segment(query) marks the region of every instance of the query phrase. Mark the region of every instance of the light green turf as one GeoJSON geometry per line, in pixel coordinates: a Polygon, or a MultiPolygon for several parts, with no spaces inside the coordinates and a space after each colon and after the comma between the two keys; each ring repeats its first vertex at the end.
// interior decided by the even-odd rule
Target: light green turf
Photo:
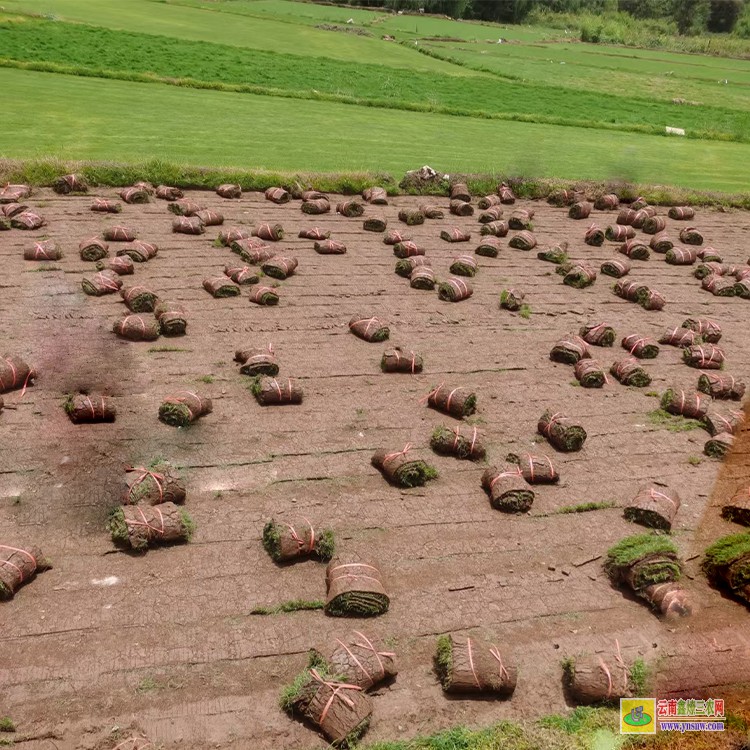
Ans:
{"type": "Polygon", "coordinates": [[[72,159],[138,161],[155,156],[178,163],[288,170],[333,171],[367,169],[389,171],[398,174],[426,163],[444,171],[491,172],[583,179],[619,179],[731,192],[746,190],[746,166],[750,161],[750,144],[711,142],[574,128],[383,110],[349,105],[185,89],[170,86],[84,78],[2,68],[0,84],[4,99],[4,126],[0,131],[0,153],[17,158],[56,156],[72,159]],[[40,119],[40,102],[44,102],[44,127],[29,128],[40,119]]]}

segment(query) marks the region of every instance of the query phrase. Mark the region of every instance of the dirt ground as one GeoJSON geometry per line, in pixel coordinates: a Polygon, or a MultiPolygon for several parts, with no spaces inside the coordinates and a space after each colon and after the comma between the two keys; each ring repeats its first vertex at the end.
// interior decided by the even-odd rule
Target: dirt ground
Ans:
{"type": "MultiPolygon", "coordinates": [[[[40,545],[55,565],[0,607],[0,715],[13,717],[24,750],[104,750],[137,729],[165,748],[323,748],[324,740],[277,709],[278,692],[304,667],[308,648],[327,645],[354,626],[394,643],[401,670],[395,683],[377,692],[368,742],[406,738],[461,723],[478,725],[568,711],[561,685],[561,657],[620,645],[627,660],[639,655],[659,668],[659,693],[722,695],[722,686],[749,680],[748,610],[708,586],[698,567],[705,542],[738,528],[720,519],[716,505],[750,481],[750,432],[724,464],[702,456],[706,431],[671,432],[648,418],[667,386],[694,387],[699,373],[681,363],[680,350],[666,346],[647,364],[653,386],[636,390],[612,381],[599,391],[575,387],[572,368],[548,360],[552,343],[588,322],[607,321],[619,332],[615,348],[593,350],[604,366],[625,355],[618,338],[630,333],[656,336],[694,314],[721,321],[727,373],[750,381],[749,302],[702,291],[690,268],[670,266],[658,255],[634,264],[631,279],[647,281],[667,297],[665,310],[652,313],[616,297],[606,276],[584,291],[565,287],[551,264],[506,246],[497,259],[480,258],[472,298],[453,305],[395,275],[393,250],[355,218],[304,216],[297,202],[279,207],[252,193],[235,202],[197,191],[188,197],[224,213],[227,226],[279,221],[287,235],[277,246],[299,258],[298,273],[281,283],[278,307],[258,307],[246,298],[213,299],[201,281],[238,257],[213,245],[218,226],[197,237],[173,235],[165,201],[127,207],[116,217],[90,212],[91,197],[61,197],[42,189],[26,201],[47,218],[47,228],[0,233],[0,336],[3,351],[25,357],[41,373],[35,387],[5,395],[9,408],[0,413],[0,543],[40,545]],[[673,535],[686,562],[687,584],[701,610],[678,625],[662,622],[640,602],[611,587],[600,566],[608,547],[639,529],[624,521],[620,507],[579,514],[555,514],[561,507],[595,500],[625,504],[649,481],[665,482],[683,498],[673,535]],[[261,532],[266,519],[292,515],[335,530],[339,551],[378,563],[392,600],[388,614],[370,621],[345,621],[314,611],[263,617],[248,614],[254,607],[325,596],[324,566],[312,561],[278,568],[262,549],[261,532]],[[502,465],[506,453],[532,450],[554,456],[563,479],[558,486],[539,487],[530,514],[510,517],[492,509],[479,483],[484,466],[433,455],[427,444],[434,426],[455,421],[423,406],[419,399],[441,383],[474,388],[479,400],[475,423],[486,436],[490,462],[502,465]],[[118,222],[159,245],[159,254],[128,278],[187,308],[188,336],[141,344],[118,340],[110,328],[125,307],[118,296],[85,297],[80,281],[94,266],[78,259],[78,242],[118,222]],[[198,526],[193,543],[132,556],[115,550],[103,526],[123,487],[123,466],[147,462],[155,456],[167,457],[188,470],[188,509],[198,526]],[[488,636],[519,665],[518,689],[508,702],[446,699],[431,668],[436,636],[445,632],[488,636]],[[236,347],[274,344],[283,375],[299,379],[304,387],[303,405],[262,408],[232,359],[236,347]],[[381,374],[382,344],[367,344],[347,331],[353,314],[379,315],[391,325],[391,341],[425,356],[423,375],[381,374]],[[426,488],[398,491],[369,464],[376,448],[401,449],[408,443],[440,471],[426,488]],[[557,454],[536,435],[537,419],[547,407],[581,419],[589,437],[581,453],[557,454]],[[111,394],[118,408],[116,423],[74,427],[60,407],[65,393],[83,389],[111,394]],[[157,405],[172,392],[188,388],[213,398],[214,412],[186,431],[159,423],[157,405]],[[56,239],[66,255],[45,272],[22,258],[23,249],[42,236],[56,239]],[[318,224],[349,246],[344,256],[319,256],[297,231],[318,224]],[[498,308],[499,292],[510,284],[526,291],[530,320],[498,308]]],[[[444,220],[406,229],[396,214],[419,199],[400,196],[386,207],[368,206],[365,216],[382,215],[425,247],[438,276],[445,278],[451,258],[478,245],[478,217],[448,217],[444,220]],[[452,246],[438,238],[440,229],[454,224],[472,230],[472,242],[452,246]]],[[[599,263],[616,255],[614,242],[595,249],[582,243],[589,220],[572,221],[565,210],[519,200],[517,207],[533,207],[539,245],[566,238],[572,258],[599,263]]],[[[750,214],[700,210],[694,222],[728,262],[746,264],[750,214]]],[[[616,212],[593,212],[601,227],[614,222],[616,212]]],[[[675,240],[681,222],[667,221],[675,240]]]]}

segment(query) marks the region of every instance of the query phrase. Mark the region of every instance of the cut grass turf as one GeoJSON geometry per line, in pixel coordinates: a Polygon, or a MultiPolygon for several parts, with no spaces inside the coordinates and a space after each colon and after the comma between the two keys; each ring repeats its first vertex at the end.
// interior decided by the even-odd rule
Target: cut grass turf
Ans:
{"type": "Polygon", "coordinates": [[[297,599],[298,600],[292,600],[268,607],[258,607],[250,611],[250,615],[273,615],[299,611],[316,610],[322,610],[325,606],[325,602],[318,600],[314,600],[310,601],[297,599]]]}
{"type": "Polygon", "coordinates": [[[660,408],[648,413],[648,421],[652,424],[659,427],[663,427],[670,431],[677,432],[689,431],[702,428],[702,424],[699,420],[691,419],[678,415],[673,415],[660,408]]]}

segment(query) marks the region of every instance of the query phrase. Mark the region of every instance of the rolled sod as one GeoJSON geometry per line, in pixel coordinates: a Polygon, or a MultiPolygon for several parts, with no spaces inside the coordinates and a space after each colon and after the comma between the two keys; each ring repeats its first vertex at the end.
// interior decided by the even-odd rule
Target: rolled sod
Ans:
{"type": "Polygon", "coordinates": [[[679,327],[675,327],[666,330],[660,337],[658,341],[661,344],[679,347],[686,347],[702,343],[700,335],[689,329],[679,327]]]}
{"type": "Polygon", "coordinates": [[[510,228],[507,221],[492,221],[492,222],[481,225],[480,234],[483,236],[506,237],[510,228]]]}
{"type": "Polygon", "coordinates": [[[537,253],[537,259],[557,264],[565,263],[568,259],[567,251],[569,246],[567,241],[562,241],[550,246],[545,250],[537,253]]]}
{"type": "Polygon", "coordinates": [[[624,517],[629,521],[651,528],[666,531],[670,531],[674,522],[675,517],[681,505],[680,497],[676,492],[665,487],[650,486],[641,488],[635,497],[624,509],[624,517]]]}
{"type": "Polygon", "coordinates": [[[11,221],[9,218],[3,215],[0,215],[0,231],[7,231],[12,228],[11,221]]]}
{"type": "Polygon", "coordinates": [[[120,203],[113,201],[100,198],[95,198],[93,203],[90,208],[90,211],[102,213],[121,213],[122,207],[120,203]]]}
{"type": "MultiPolygon", "coordinates": [[[[220,197],[228,199],[239,199],[242,194],[242,187],[238,184],[221,184],[216,188],[216,192],[220,197]]],[[[270,188],[272,191],[274,188],[270,188]]]]}
{"type": "Polygon", "coordinates": [[[492,466],[485,470],[481,479],[481,485],[488,495],[493,508],[506,513],[526,513],[531,507],[535,498],[535,494],[523,477],[519,468],[515,467],[510,470],[502,470],[492,466]]]}
{"type": "Polygon", "coordinates": [[[374,316],[368,317],[356,314],[349,320],[349,330],[360,338],[368,342],[376,342],[383,341],[389,338],[390,332],[389,327],[380,321],[380,319],[374,316]]]}
{"type": "Polygon", "coordinates": [[[264,375],[275,377],[279,371],[279,367],[273,349],[270,344],[266,349],[260,348],[237,350],[233,360],[241,364],[240,371],[241,374],[253,377],[260,375],[264,375]]]}
{"type": "Polygon", "coordinates": [[[156,244],[138,240],[134,240],[131,244],[124,246],[117,250],[116,256],[128,256],[133,262],[146,262],[157,255],[158,249],[156,244]]]}
{"type": "Polygon", "coordinates": [[[720,324],[714,321],[704,318],[691,318],[686,319],[682,324],[682,328],[687,328],[695,331],[702,337],[704,341],[710,344],[718,343],[722,335],[722,330],[720,324]]]}
{"type": "Polygon", "coordinates": [[[410,257],[398,260],[395,265],[395,273],[403,277],[410,277],[412,271],[419,267],[430,267],[430,261],[423,256],[410,256],[410,257]]]}
{"type": "Polygon", "coordinates": [[[673,248],[668,250],[665,257],[666,262],[672,265],[693,265],[696,261],[697,257],[697,253],[694,249],[688,248],[673,248]]]}
{"type": "Polygon", "coordinates": [[[37,574],[52,568],[52,564],[43,554],[41,549],[35,545],[11,546],[0,544],[0,601],[6,601],[12,599],[21,586],[33,580],[37,574]]]}
{"type": "Polygon", "coordinates": [[[671,207],[668,212],[669,217],[675,220],[692,220],[695,216],[695,212],[692,207],[684,206],[679,207],[671,207]]]}
{"type": "Polygon", "coordinates": [[[367,231],[376,232],[385,232],[387,227],[387,220],[382,217],[369,217],[363,221],[363,229],[367,231]]]}
{"type": "Polygon", "coordinates": [[[588,218],[594,205],[587,201],[580,201],[571,206],[568,213],[569,218],[579,220],[588,218]]]}
{"type": "Polygon", "coordinates": [[[205,207],[193,201],[185,199],[181,199],[170,203],[167,207],[169,211],[177,216],[190,217],[194,217],[197,213],[205,208],[205,207]]]}
{"type": "Polygon", "coordinates": [[[532,230],[533,228],[532,220],[535,214],[534,209],[517,209],[513,211],[508,220],[510,229],[519,230],[532,230]]]}
{"type": "Polygon", "coordinates": [[[197,235],[205,233],[205,226],[202,220],[197,215],[192,217],[182,216],[176,216],[172,223],[172,229],[173,233],[179,233],[191,235],[197,235]]]}
{"type": "Polygon", "coordinates": [[[344,254],[348,251],[346,245],[342,242],[330,239],[326,239],[322,241],[314,243],[314,249],[318,254],[325,255],[331,255],[344,254]]]}
{"type": "Polygon", "coordinates": [[[159,185],[156,189],[156,197],[168,201],[175,201],[183,198],[184,194],[182,190],[176,187],[163,185],[159,185]]]}
{"type": "Polygon", "coordinates": [[[117,321],[113,324],[113,332],[123,338],[133,341],[153,341],[157,340],[160,334],[160,325],[158,320],[149,316],[133,314],[125,316],[117,321]]]}
{"type": "Polygon", "coordinates": [[[144,189],[133,186],[133,187],[124,188],[117,192],[119,196],[126,204],[145,204],[150,202],[149,193],[144,189]]]}
{"type": "Polygon", "coordinates": [[[260,223],[252,231],[252,235],[266,241],[279,241],[283,239],[285,233],[281,224],[260,223]]]}
{"type": "Polygon", "coordinates": [[[441,300],[454,302],[458,302],[468,298],[473,294],[473,288],[466,282],[462,279],[453,277],[438,285],[438,295],[441,300]]]}
{"type": "Polygon", "coordinates": [[[203,288],[215,298],[224,298],[228,297],[239,296],[241,292],[240,286],[224,275],[204,279],[203,284],[203,288]]]}
{"type": "Polygon", "coordinates": [[[202,417],[212,412],[212,400],[189,391],[182,391],[166,398],[159,407],[158,419],[168,425],[178,427],[187,427],[202,417]]]}
{"type": "Polygon", "coordinates": [[[327,598],[324,611],[328,616],[347,617],[368,617],[381,615],[387,612],[389,607],[389,598],[383,586],[380,569],[371,564],[363,562],[354,562],[347,559],[334,559],[327,565],[326,572],[327,598]]]}
{"type": "Polygon", "coordinates": [[[472,256],[466,255],[457,257],[453,260],[449,269],[450,273],[458,276],[471,277],[475,276],[478,268],[476,260],[472,256]]]}
{"type": "Polygon", "coordinates": [[[721,263],[723,259],[721,255],[717,250],[712,247],[704,247],[698,251],[697,256],[701,261],[708,262],[714,262],[721,263]]]}
{"type": "MultiPolygon", "coordinates": [[[[420,203],[417,208],[417,212],[422,214],[424,218],[431,219],[444,219],[444,212],[439,206],[429,203],[420,203]]],[[[401,217],[401,211],[398,218],[402,221],[405,221],[401,217]]],[[[424,222],[416,221],[419,224],[424,222]]],[[[407,225],[410,222],[406,221],[407,225]]]]}
{"type": "Polygon", "coordinates": [[[154,314],[160,325],[161,334],[165,336],[178,336],[186,334],[187,322],[187,317],[184,309],[169,302],[158,301],[154,309],[154,314]]]}
{"type": "Polygon", "coordinates": [[[614,362],[610,369],[610,373],[623,385],[638,387],[647,387],[652,381],[650,376],[634,357],[628,357],[614,362]]]}
{"type": "Polygon", "coordinates": [[[648,260],[650,256],[650,252],[649,248],[645,243],[638,239],[629,239],[619,247],[619,252],[631,259],[636,260],[648,260]]]}
{"type": "Polygon", "coordinates": [[[591,246],[599,247],[602,245],[605,239],[605,232],[595,223],[589,226],[584,236],[584,243],[591,246]]]}
{"type": "Polygon", "coordinates": [[[402,259],[425,254],[424,248],[419,247],[415,242],[408,240],[394,244],[393,249],[394,256],[402,259]]]}
{"type": "Polygon", "coordinates": [[[440,233],[440,237],[445,241],[453,243],[470,241],[471,237],[470,232],[467,232],[458,227],[451,227],[453,228],[442,230],[440,233]]]}
{"type": "Polygon", "coordinates": [[[321,241],[330,238],[331,232],[327,230],[324,230],[318,227],[311,227],[313,228],[300,230],[298,237],[317,241],[321,241]]]}
{"type": "Polygon", "coordinates": [[[369,637],[356,629],[336,640],[336,644],[325,661],[328,671],[335,674],[342,680],[367,690],[395,677],[398,673],[395,653],[389,650],[381,639],[369,637]]]}
{"type": "Polygon", "coordinates": [[[298,266],[298,262],[296,258],[292,257],[285,257],[276,255],[262,264],[261,269],[269,277],[281,280],[285,280],[289,276],[295,273],[298,266]]]}
{"type": "Polygon", "coordinates": [[[427,394],[426,401],[428,406],[436,410],[459,419],[469,416],[476,411],[476,394],[468,388],[451,388],[442,384],[427,394]]]}
{"type": "Polygon", "coordinates": [[[435,274],[432,268],[428,266],[419,266],[412,271],[409,278],[411,288],[430,291],[434,289],[436,282],[435,274]]]}
{"type": "Polygon", "coordinates": [[[716,458],[720,459],[724,458],[731,448],[734,442],[734,436],[728,433],[719,433],[705,442],[703,450],[704,454],[712,458],[716,458]]]}
{"type": "Polygon", "coordinates": [[[454,456],[459,459],[474,460],[482,460],[487,453],[481,440],[481,436],[475,426],[466,433],[462,433],[460,425],[450,430],[447,426],[440,425],[433,431],[430,441],[430,446],[437,454],[454,456]]]}
{"type": "Polygon", "coordinates": [[[0,187],[0,205],[16,202],[28,197],[32,194],[32,189],[29,185],[23,184],[7,184],[4,186],[0,187]]]}
{"type": "Polygon", "coordinates": [[[646,310],[654,310],[658,311],[663,309],[666,304],[666,299],[659,291],[647,288],[641,291],[640,290],[637,300],[638,304],[646,310]]]}
{"type": "Polygon", "coordinates": [[[153,292],[142,286],[134,286],[126,289],[121,289],[120,294],[123,300],[130,311],[135,313],[150,312],[154,312],[155,306],[158,300],[158,296],[153,292]]]}
{"type": "Polygon", "coordinates": [[[624,337],[621,342],[622,347],[625,349],[633,356],[640,359],[652,359],[657,357],[659,353],[659,348],[658,344],[654,339],[636,334],[631,334],[624,337]]]}
{"type": "Polygon", "coordinates": [[[362,203],[352,199],[340,202],[336,205],[336,211],[343,216],[350,218],[354,218],[362,216],[364,213],[364,207],[362,203]]]}
{"type": "Polygon", "coordinates": [[[744,420],[744,414],[740,411],[735,411],[727,415],[722,414],[716,411],[708,410],[702,418],[702,424],[712,437],[722,433],[734,435],[738,432],[744,420]]]}
{"type": "Polygon", "coordinates": [[[224,222],[224,215],[216,211],[205,209],[196,213],[194,218],[199,219],[204,226],[221,226],[224,222]]]}
{"type": "Polygon", "coordinates": [[[503,248],[503,246],[499,239],[493,236],[489,236],[481,239],[479,244],[475,250],[475,254],[485,257],[497,257],[499,253],[503,248]]]}
{"type": "Polygon", "coordinates": [[[617,296],[632,302],[637,302],[640,295],[644,293],[648,292],[648,287],[644,284],[623,279],[619,279],[613,287],[613,291],[617,296]]]}
{"type": "Polygon", "coordinates": [[[259,274],[250,266],[234,266],[226,265],[224,269],[224,273],[230,280],[239,285],[249,285],[258,283],[260,279],[259,274]]]}
{"type": "Polygon", "coordinates": [[[102,395],[69,394],[62,406],[73,424],[86,424],[108,422],[114,422],[116,418],[116,408],[110,398],[102,395]]]}
{"type": "Polygon", "coordinates": [[[104,241],[98,238],[83,239],[79,244],[79,253],[82,260],[87,261],[96,261],[100,260],[108,255],[108,244],[104,241]]]}
{"type": "Polygon", "coordinates": [[[597,275],[596,269],[588,264],[581,262],[573,265],[564,276],[563,281],[565,285],[580,289],[590,286],[595,282],[597,275]]]}
{"type": "Polygon", "coordinates": [[[62,251],[57,246],[54,240],[43,240],[34,243],[33,247],[24,249],[24,259],[38,261],[54,261],[62,258],[62,251]]]}
{"type": "Polygon", "coordinates": [[[523,305],[523,301],[525,298],[525,294],[523,291],[512,288],[503,290],[500,295],[500,307],[513,312],[520,310],[523,305]]]}
{"type": "Polygon", "coordinates": [[[498,195],[491,194],[486,196],[480,197],[477,202],[478,208],[482,210],[486,210],[496,206],[498,207],[502,205],[498,195]]]}
{"type": "Polygon", "coordinates": [[[648,220],[656,216],[656,210],[652,207],[646,206],[638,210],[637,210],[632,222],[632,227],[639,229],[643,229],[648,220]]]}
{"type": "Polygon", "coordinates": [[[289,521],[276,522],[273,518],[264,525],[262,537],[264,549],[274,561],[281,562],[312,557],[327,563],[332,558],[335,550],[335,541],[333,531],[329,529],[315,529],[308,519],[303,518],[293,523],[289,521]]]}
{"type": "Polygon", "coordinates": [[[517,464],[524,479],[530,484],[553,484],[559,481],[559,474],[553,464],[552,460],[547,455],[533,455],[529,453],[524,453],[519,456],[514,454],[509,454],[506,459],[517,464]]]}
{"type": "Polygon", "coordinates": [[[704,278],[701,285],[703,289],[709,291],[715,296],[728,297],[736,295],[735,280],[731,278],[727,278],[721,275],[711,274],[704,278]]]}
{"type": "Polygon", "coordinates": [[[257,376],[251,386],[251,390],[259,404],[263,406],[274,405],[297,405],[302,403],[303,399],[303,391],[300,385],[291,379],[287,378],[286,382],[279,382],[276,378],[272,378],[261,376],[257,376]]]}
{"type": "Polygon", "coordinates": [[[739,297],[743,299],[750,299],[750,278],[744,278],[737,282],[734,287],[735,296],[739,297]]]}
{"type": "Polygon", "coordinates": [[[84,277],[81,283],[84,293],[90,296],[101,296],[118,292],[124,284],[117,274],[112,271],[101,271],[90,278],[84,277]]]}
{"type": "Polygon", "coordinates": [[[629,273],[632,267],[630,262],[625,258],[620,259],[613,259],[603,262],[600,268],[602,274],[618,279],[623,277],[629,273]]]}
{"type": "Polygon", "coordinates": [[[471,202],[471,195],[466,183],[457,182],[451,185],[449,193],[451,200],[456,200],[464,202],[471,202]]]}
{"type": "Polygon", "coordinates": [[[512,696],[517,682],[517,669],[507,656],[503,656],[495,644],[469,637],[464,638],[451,634],[438,637],[435,661],[435,669],[444,691],[453,694],[477,694],[499,698],[508,698],[512,696]]]}
{"type": "Polygon", "coordinates": [[[292,187],[291,192],[294,198],[297,198],[303,201],[309,201],[323,199],[328,200],[328,196],[324,193],[313,189],[302,189],[301,186],[296,185],[292,187]]]}
{"type": "Polygon", "coordinates": [[[130,505],[117,508],[111,513],[108,523],[108,530],[116,546],[137,551],[143,551],[154,546],[187,542],[191,539],[195,529],[195,524],[185,509],[171,502],[167,502],[152,506],[130,505]]]}
{"type": "Polygon", "coordinates": [[[635,665],[630,666],[623,660],[619,647],[619,641],[615,650],[592,654],[585,654],[566,659],[563,663],[564,674],[563,679],[566,692],[577,705],[588,705],[617,703],[621,699],[631,697],[637,694],[637,688],[633,678],[635,665]]]}
{"type": "Polygon", "coordinates": [[[487,224],[498,221],[503,218],[504,210],[500,205],[495,205],[482,211],[477,219],[480,224],[487,224]]]}
{"type": "Polygon", "coordinates": [[[712,261],[707,262],[703,262],[697,265],[692,274],[698,279],[702,280],[707,277],[716,276],[725,276],[726,268],[723,263],[712,261]]]}
{"type": "Polygon", "coordinates": [[[291,199],[290,193],[281,187],[269,187],[264,194],[266,199],[276,204],[283,204],[288,203],[291,199]]]}
{"type": "Polygon", "coordinates": [[[700,419],[705,416],[709,408],[711,399],[705,395],[694,392],[687,392],[683,390],[667,389],[661,398],[660,404],[662,409],[670,414],[682,416],[693,419],[700,419]]]}
{"type": "Polygon", "coordinates": [[[367,202],[374,205],[387,205],[388,203],[386,190],[384,188],[377,186],[371,186],[363,190],[362,195],[363,199],[367,202]]]}
{"type": "Polygon", "coordinates": [[[96,268],[101,271],[106,270],[110,271],[119,276],[126,275],[132,275],[135,270],[134,262],[128,255],[121,255],[115,257],[107,262],[102,261],[96,262],[96,268]]]}
{"type": "Polygon", "coordinates": [[[595,359],[581,359],[575,364],[574,371],[576,379],[583,388],[602,388],[606,380],[606,373],[600,364],[595,359]]]}
{"type": "Polygon", "coordinates": [[[607,226],[605,230],[605,238],[610,241],[617,242],[624,242],[635,237],[636,232],[632,227],[623,225],[616,224],[607,226]]]}
{"type": "Polygon", "coordinates": [[[721,516],[727,520],[746,526],[750,526],[750,487],[745,487],[737,492],[722,508],[721,516]]]}
{"type": "Polygon", "coordinates": [[[537,427],[539,434],[543,435],[555,449],[565,452],[575,452],[581,450],[585,442],[587,435],[585,429],[577,422],[567,418],[561,413],[553,413],[547,410],[538,421],[537,427]]]}
{"type": "Polygon", "coordinates": [[[389,451],[381,448],[373,454],[371,461],[372,465],[379,470],[390,483],[403,488],[422,486],[428,481],[437,477],[437,473],[435,469],[424,461],[410,456],[411,444],[407,444],[402,451],[389,451]]]}
{"type": "Polygon", "coordinates": [[[317,198],[319,199],[307,200],[301,204],[301,211],[306,214],[311,215],[319,215],[330,212],[331,208],[329,201],[325,198],[317,198]]]}
{"type": "Polygon", "coordinates": [[[691,245],[702,245],[704,240],[702,233],[694,227],[688,227],[681,230],[679,234],[679,238],[683,243],[691,245]]]}
{"type": "Polygon", "coordinates": [[[392,246],[402,242],[409,241],[411,237],[399,231],[395,230],[388,230],[385,235],[383,239],[384,244],[392,246]]]}
{"type": "Polygon", "coordinates": [[[704,369],[721,369],[725,359],[725,355],[722,349],[712,345],[705,345],[701,344],[683,348],[683,360],[689,366],[704,369]]]}
{"type": "Polygon", "coordinates": [[[280,299],[277,291],[273,288],[261,284],[250,287],[249,302],[263,306],[270,306],[277,305],[280,299]]]}
{"type": "Polygon", "coordinates": [[[666,222],[664,217],[658,216],[648,217],[644,222],[642,229],[645,234],[654,235],[658,234],[666,229],[666,222]]]}
{"type": "Polygon", "coordinates": [[[56,179],[53,184],[53,189],[57,194],[65,195],[75,193],[84,193],[88,192],[88,184],[85,178],[79,174],[66,174],[56,179]]]}
{"type": "Polygon", "coordinates": [[[399,220],[409,226],[414,226],[424,224],[425,216],[420,210],[414,209],[401,209],[398,215],[399,220]]]}
{"type": "Polygon", "coordinates": [[[608,550],[604,566],[605,570],[614,583],[625,584],[635,592],[639,592],[647,587],[658,584],[679,581],[682,572],[675,545],[669,537],[653,533],[646,533],[625,538],[608,550]]]}
{"type": "Polygon", "coordinates": [[[674,243],[665,232],[659,232],[652,236],[648,246],[655,252],[663,254],[666,253],[674,247],[674,243]]]}
{"type": "Polygon", "coordinates": [[[547,198],[547,201],[550,205],[558,207],[568,207],[575,203],[586,198],[578,191],[567,189],[554,190],[547,198]]]}
{"type": "Polygon", "coordinates": [[[509,240],[509,246],[513,248],[526,251],[530,251],[536,246],[537,242],[536,237],[529,231],[521,231],[509,240]]]}
{"type": "Polygon", "coordinates": [[[457,200],[451,200],[450,202],[449,209],[451,214],[459,216],[472,216],[474,213],[474,207],[468,202],[457,200]]]}
{"type": "Polygon", "coordinates": [[[705,573],[711,582],[729,589],[730,593],[750,604],[750,534],[743,533],[722,537],[706,549],[702,567],[705,573]]]}
{"type": "Polygon", "coordinates": [[[598,210],[616,210],[619,206],[619,197],[615,194],[610,193],[601,196],[595,200],[594,207],[598,210]]]}
{"type": "Polygon", "coordinates": [[[511,188],[503,182],[497,189],[497,193],[500,198],[502,204],[511,204],[515,203],[516,198],[511,188]]]}
{"type": "Polygon", "coordinates": [[[10,218],[10,227],[23,230],[36,230],[46,225],[46,220],[38,214],[33,211],[25,211],[20,213],[19,213],[10,218]]]}
{"type": "Polygon", "coordinates": [[[4,204],[0,200],[0,215],[8,219],[20,213],[27,211],[29,207],[23,204],[14,202],[4,204]]]}
{"type": "Polygon", "coordinates": [[[628,226],[632,226],[634,219],[636,215],[636,211],[630,208],[625,208],[620,210],[616,219],[616,223],[620,225],[628,226]]]}
{"type": "Polygon", "coordinates": [[[143,504],[150,505],[155,505],[165,502],[180,504],[185,503],[186,493],[186,487],[184,479],[180,471],[168,461],[159,460],[153,462],[147,467],[130,467],[126,469],[126,488],[122,497],[122,504],[127,505],[143,504]]]}
{"type": "Polygon", "coordinates": [[[383,372],[390,373],[407,373],[414,374],[422,372],[423,368],[423,358],[418,354],[413,351],[405,351],[398,347],[394,347],[385,351],[382,356],[380,365],[383,372]]]}
{"type": "Polygon", "coordinates": [[[553,361],[565,364],[574,365],[581,359],[591,359],[591,354],[588,345],[580,336],[571,336],[555,343],[550,352],[549,358],[553,361]]]}
{"type": "Polygon", "coordinates": [[[722,399],[741,400],[745,393],[746,387],[744,382],[737,380],[732,376],[726,376],[708,372],[710,373],[702,373],[699,377],[697,386],[698,390],[716,399],[722,399]]]}
{"type": "Polygon", "coordinates": [[[582,326],[579,330],[579,336],[588,344],[605,347],[609,347],[613,346],[616,336],[615,329],[605,323],[593,323],[582,326]]]}

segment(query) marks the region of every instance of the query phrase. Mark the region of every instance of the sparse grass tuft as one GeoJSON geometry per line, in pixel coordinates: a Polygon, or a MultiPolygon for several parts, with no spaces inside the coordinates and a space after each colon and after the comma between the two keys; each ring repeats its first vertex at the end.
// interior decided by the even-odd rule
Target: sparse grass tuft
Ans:
{"type": "Polygon", "coordinates": [[[0,719],[0,732],[4,732],[11,733],[16,732],[16,725],[10,717],[4,717],[0,719]]]}
{"type": "Polygon", "coordinates": [[[690,456],[687,460],[689,464],[693,466],[697,466],[701,464],[702,462],[702,458],[695,456],[690,456]]]}
{"type": "Polygon", "coordinates": [[[649,682],[650,674],[648,668],[643,660],[639,658],[634,661],[629,671],[629,679],[635,696],[639,697],[647,695],[649,691],[649,682]]]}
{"type": "Polygon", "coordinates": [[[702,427],[700,421],[683,417],[684,416],[673,415],[660,408],[658,408],[648,413],[648,421],[652,424],[659,427],[663,427],[672,432],[681,432],[694,430],[702,427]]]}
{"type": "Polygon", "coordinates": [[[532,315],[532,311],[531,307],[527,304],[522,304],[519,312],[519,316],[525,319],[529,319],[532,315]]]}
{"type": "Polygon", "coordinates": [[[250,615],[273,615],[299,611],[316,610],[322,610],[325,606],[325,602],[318,600],[307,601],[307,600],[296,599],[281,603],[281,604],[269,607],[258,607],[250,611],[250,615]]]}
{"type": "Polygon", "coordinates": [[[616,503],[609,501],[602,501],[600,502],[589,502],[568,506],[563,506],[555,513],[562,514],[580,513],[616,507],[616,503]]]}
{"type": "Polygon", "coordinates": [[[451,681],[451,673],[453,664],[452,657],[452,644],[451,637],[447,635],[438,636],[436,653],[434,660],[435,670],[444,689],[448,689],[451,681]]]}
{"type": "Polygon", "coordinates": [[[140,694],[145,694],[157,690],[159,686],[155,679],[151,676],[145,676],[140,682],[136,688],[136,692],[140,694]]]}
{"type": "Polygon", "coordinates": [[[213,383],[215,379],[214,376],[210,375],[206,375],[196,378],[197,382],[202,382],[208,384],[209,384],[213,383]]]}
{"type": "Polygon", "coordinates": [[[147,351],[147,353],[154,353],[177,352],[192,352],[192,350],[190,349],[172,346],[159,346],[155,347],[150,347],[147,351]]]}

